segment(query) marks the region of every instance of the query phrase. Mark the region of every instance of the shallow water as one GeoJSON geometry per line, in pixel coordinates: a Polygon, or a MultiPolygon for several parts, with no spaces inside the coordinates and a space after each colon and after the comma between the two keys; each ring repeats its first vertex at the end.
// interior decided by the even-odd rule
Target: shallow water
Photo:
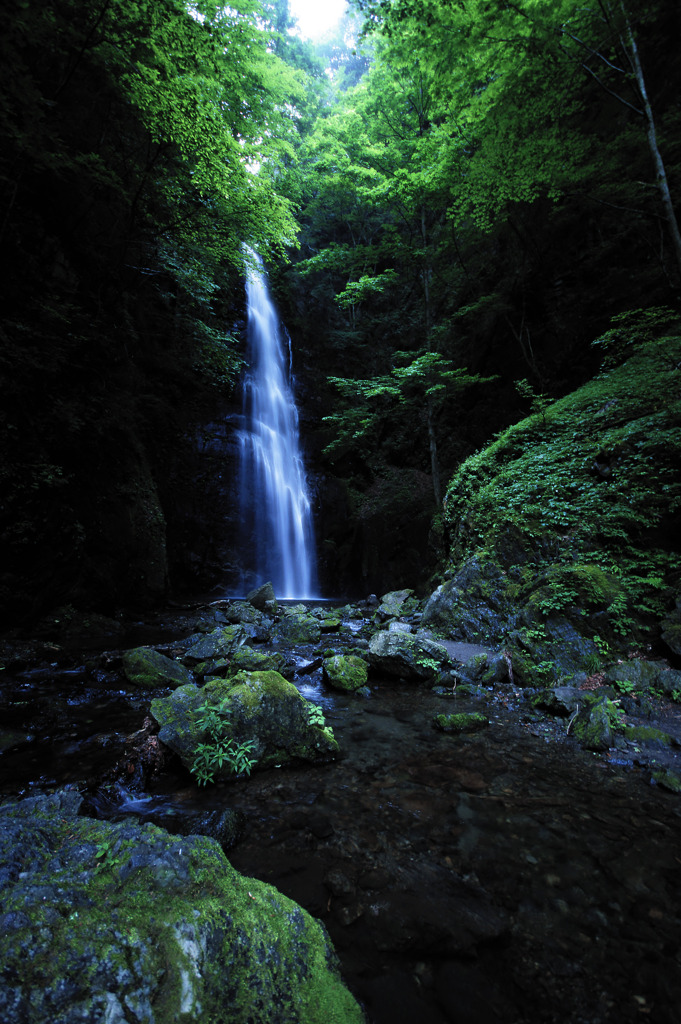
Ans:
{"type": "Polygon", "coordinates": [[[176,830],[206,828],[227,806],[244,814],[241,836],[227,854],[239,871],[271,882],[324,922],[336,946],[346,981],[364,1003],[374,1024],[409,1022],[618,1024],[646,1019],[665,1024],[681,1021],[681,920],[681,800],[650,784],[649,773],[581,751],[559,726],[537,719],[512,689],[489,695],[489,702],[444,698],[405,684],[374,680],[368,699],[326,691],[311,651],[300,651],[298,685],[303,695],[321,705],[342,747],[343,757],[330,764],[271,770],[230,784],[198,790],[177,763],[140,792],[125,785],[98,785],[126,756],[125,735],[141,728],[150,698],[121,686],[115,674],[81,668],[51,679],[48,669],[3,678],[0,699],[3,727],[27,732],[33,739],[0,759],[2,792],[15,793],[40,785],[80,782],[90,793],[90,809],[105,817],[135,814],[176,830]],[[456,737],[437,732],[431,723],[435,712],[486,709],[491,725],[481,733],[456,737]]]}

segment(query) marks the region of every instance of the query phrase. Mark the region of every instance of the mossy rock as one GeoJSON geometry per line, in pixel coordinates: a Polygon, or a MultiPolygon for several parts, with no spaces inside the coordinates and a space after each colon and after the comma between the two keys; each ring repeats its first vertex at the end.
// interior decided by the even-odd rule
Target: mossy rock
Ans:
{"type": "Polygon", "coordinates": [[[381,597],[381,602],[375,613],[380,621],[406,614],[416,609],[418,602],[413,598],[414,590],[405,589],[397,591],[389,592],[381,597]]]}
{"type": "MultiPolygon", "coordinates": [[[[662,337],[659,319],[656,338],[638,336],[628,358],[544,409],[503,431],[492,444],[464,461],[450,480],[443,517],[451,541],[449,579],[429,598],[423,622],[454,639],[506,644],[505,636],[548,625],[546,644],[520,654],[519,663],[526,659],[524,683],[531,684],[532,666],[556,664],[556,680],[592,665],[600,654],[595,635],[616,654],[645,639],[658,640],[657,621],[669,646],[681,652],[681,612],[665,616],[666,608],[678,592],[678,497],[681,492],[681,398],[678,382],[681,340],[674,322],[672,334],[662,337]]],[[[619,325],[621,334],[638,329],[619,325]]]]}
{"type": "Polygon", "coordinates": [[[447,651],[443,646],[426,638],[401,632],[380,631],[373,636],[369,645],[369,662],[372,670],[378,673],[416,682],[432,682],[437,680],[442,673],[453,668],[454,664],[447,651]]]}
{"type": "Polygon", "coordinates": [[[336,617],[327,617],[320,620],[320,628],[322,633],[336,632],[340,630],[342,623],[340,618],[336,617]]]}
{"type": "Polygon", "coordinates": [[[618,728],[620,716],[617,708],[609,698],[605,697],[585,698],[585,705],[579,712],[572,725],[572,733],[581,745],[586,749],[596,752],[602,752],[610,748],[614,741],[614,732],[618,728]]]}
{"type": "Polygon", "coordinates": [[[286,664],[286,658],[282,653],[257,651],[245,645],[236,650],[230,662],[230,675],[240,671],[267,671],[272,670],[283,674],[286,664]]]}
{"type": "Polygon", "coordinates": [[[673,746],[678,746],[678,741],[673,737],[663,731],[652,726],[642,725],[625,725],[623,731],[626,739],[641,745],[661,749],[673,746]]]}
{"type": "Polygon", "coordinates": [[[664,661],[652,661],[644,659],[635,659],[630,661],[622,661],[608,667],[605,674],[605,682],[614,684],[621,681],[631,683],[637,691],[649,690],[662,692],[669,696],[676,690],[681,690],[681,671],[673,669],[664,661]]]}
{"type": "Polygon", "coordinates": [[[242,876],[231,866],[216,840],[203,836],[172,836],[157,826],[126,820],[119,825],[78,816],[79,795],[59,793],[3,805],[0,811],[0,915],[5,923],[0,939],[3,984],[0,989],[0,1017],[4,1024],[80,1024],[84,1021],[143,1021],[149,1024],[243,1024],[247,1021],[288,1024],[362,1024],[364,1015],[339,976],[335,954],[322,925],[267,883],[242,876]]]}
{"type": "Polygon", "coordinates": [[[284,615],[275,627],[275,639],[279,642],[289,645],[304,644],[315,644],[319,642],[321,634],[321,629],[319,620],[303,611],[290,612],[284,615]]]}
{"type": "Polygon", "coordinates": [[[367,663],[362,659],[353,655],[346,656],[337,655],[324,659],[323,666],[323,676],[326,683],[333,688],[342,691],[353,692],[358,690],[366,685],[368,673],[367,663]]]}
{"type": "Polygon", "coordinates": [[[124,653],[122,657],[122,666],[124,674],[130,683],[143,689],[154,689],[172,687],[176,688],[193,682],[192,675],[185,666],[152,649],[143,647],[130,650],[124,653]]]}
{"type": "Polygon", "coordinates": [[[660,769],[652,772],[652,778],[656,784],[669,791],[677,794],[681,794],[681,775],[669,769],[660,769]]]}
{"type": "Polygon", "coordinates": [[[229,658],[241,646],[246,642],[247,634],[241,624],[234,624],[217,628],[193,643],[185,653],[185,659],[190,662],[199,662],[212,660],[220,658],[229,658]]]}
{"type": "MultiPolygon", "coordinates": [[[[199,723],[204,707],[219,710],[224,722],[223,737],[237,745],[249,742],[253,744],[251,755],[255,760],[255,768],[265,768],[300,760],[310,761],[325,760],[336,755],[340,749],[331,731],[326,726],[309,724],[309,704],[292,683],[275,671],[241,672],[230,679],[213,680],[202,687],[182,687],[166,698],[152,701],[151,713],[160,726],[159,739],[179,755],[187,768],[191,769],[199,744],[211,743],[211,736],[199,723]]],[[[226,780],[234,776],[229,762],[215,769],[214,778],[226,780]]]]}
{"type": "Polygon", "coordinates": [[[485,715],[476,712],[472,713],[439,714],[434,717],[434,723],[437,728],[442,731],[448,733],[456,734],[477,732],[485,728],[489,725],[489,721],[485,715]]]}
{"type": "Polygon", "coordinates": [[[243,624],[260,625],[264,617],[262,611],[255,607],[249,601],[232,602],[223,609],[223,613],[228,622],[234,624],[240,623],[243,624]]]}

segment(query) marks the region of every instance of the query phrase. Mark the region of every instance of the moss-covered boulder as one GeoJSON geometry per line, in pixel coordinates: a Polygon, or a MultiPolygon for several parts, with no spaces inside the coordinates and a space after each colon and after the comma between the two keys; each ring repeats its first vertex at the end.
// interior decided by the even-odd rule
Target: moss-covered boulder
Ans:
{"type": "MultiPolygon", "coordinates": [[[[180,756],[185,766],[191,769],[199,745],[214,742],[210,730],[205,724],[205,711],[213,708],[223,721],[222,739],[237,746],[247,743],[252,744],[249,756],[253,759],[255,768],[265,768],[298,760],[315,761],[335,756],[339,749],[331,730],[315,719],[312,706],[299,692],[295,686],[274,670],[253,672],[240,672],[231,679],[213,680],[200,689],[194,686],[181,687],[168,697],[154,700],[151,705],[151,713],[160,726],[159,739],[180,756]]],[[[214,779],[230,779],[234,773],[233,767],[228,760],[215,766],[214,779]]]]}
{"type": "Polygon", "coordinates": [[[354,692],[365,686],[367,681],[368,671],[367,663],[363,659],[353,655],[344,656],[336,655],[323,660],[323,677],[325,682],[333,688],[341,691],[354,692]]]}
{"type": "Polygon", "coordinates": [[[364,1015],[339,978],[335,956],[322,925],[268,884],[242,876],[233,869],[216,841],[204,836],[174,837],[156,826],[130,821],[113,824],[77,816],[81,797],[74,793],[60,793],[3,805],[0,810],[0,1014],[3,1024],[81,1024],[85,1021],[112,1024],[243,1024],[247,1021],[282,1024],[361,1024],[364,1015]]]}
{"type": "Polygon", "coordinates": [[[222,612],[228,622],[233,624],[240,623],[245,624],[260,625],[264,617],[263,613],[251,603],[247,601],[234,601],[226,605],[222,612]]]}
{"type": "Polygon", "coordinates": [[[244,645],[234,652],[230,665],[230,674],[235,674],[240,671],[275,671],[283,674],[286,664],[286,657],[280,652],[272,652],[258,651],[248,646],[244,645]]]}
{"type": "Polygon", "coordinates": [[[156,650],[142,647],[133,649],[124,653],[121,660],[123,671],[128,681],[134,685],[144,689],[153,689],[186,685],[193,682],[192,675],[184,665],[167,657],[156,650]]]}
{"type": "Polygon", "coordinates": [[[597,752],[605,751],[613,745],[615,731],[622,728],[621,713],[615,704],[604,694],[594,696],[585,696],[583,704],[572,724],[571,731],[574,736],[584,748],[597,752]]]}
{"type": "Polygon", "coordinates": [[[184,657],[190,664],[222,658],[228,658],[241,646],[247,641],[247,635],[245,629],[240,623],[219,627],[209,633],[195,640],[186,651],[184,657]]]}
{"type": "Polygon", "coordinates": [[[437,680],[443,672],[453,669],[454,663],[443,646],[427,638],[401,632],[381,631],[371,638],[369,646],[369,663],[374,673],[398,677],[405,680],[419,682],[432,682],[437,680]]]}
{"type": "Polygon", "coordinates": [[[584,692],[575,687],[567,686],[547,687],[534,697],[532,701],[533,706],[541,709],[556,717],[566,717],[573,714],[577,710],[584,697],[584,692]]]}
{"type": "Polygon", "coordinates": [[[486,716],[480,713],[456,713],[454,714],[439,714],[434,717],[434,725],[441,731],[452,734],[471,733],[479,731],[485,728],[489,725],[489,721],[486,716]]]}
{"type": "Polygon", "coordinates": [[[625,724],[623,727],[623,732],[625,739],[642,746],[659,749],[663,749],[680,745],[674,737],[660,729],[649,725],[631,725],[625,724]]]}
{"type": "Polygon", "coordinates": [[[502,432],[492,444],[464,462],[451,479],[444,505],[444,521],[451,543],[445,581],[425,605],[423,623],[450,638],[512,648],[515,680],[527,683],[549,682],[587,670],[643,641],[657,642],[661,630],[673,651],[678,620],[667,612],[678,591],[678,518],[681,507],[681,342],[676,315],[640,310],[624,319],[600,342],[619,346],[623,356],[607,360],[604,371],[579,389],[502,432]]]}
{"type": "Polygon", "coordinates": [[[414,590],[404,589],[403,590],[393,591],[382,596],[381,601],[375,613],[379,620],[385,620],[390,618],[408,614],[417,608],[418,603],[414,598],[414,590]]]}
{"type": "Polygon", "coordinates": [[[275,639],[279,642],[287,644],[315,644],[319,642],[321,634],[320,623],[318,619],[304,611],[293,610],[281,617],[275,628],[275,639]]]}
{"type": "Polygon", "coordinates": [[[673,669],[665,662],[642,659],[633,659],[629,661],[622,661],[607,667],[604,682],[616,685],[620,682],[628,683],[637,691],[651,690],[670,696],[676,692],[681,692],[681,671],[673,669]]]}
{"type": "Polygon", "coordinates": [[[437,588],[427,601],[421,622],[422,626],[434,629],[451,639],[472,643],[500,643],[506,629],[516,624],[518,608],[514,608],[506,593],[507,580],[503,570],[483,554],[467,559],[451,578],[437,588]]]}

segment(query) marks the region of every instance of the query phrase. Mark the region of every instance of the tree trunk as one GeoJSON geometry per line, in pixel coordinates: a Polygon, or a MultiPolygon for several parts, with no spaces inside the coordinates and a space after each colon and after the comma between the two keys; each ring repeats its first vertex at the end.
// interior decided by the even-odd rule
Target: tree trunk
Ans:
{"type": "Polygon", "coordinates": [[[631,62],[643,103],[647,139],[655,167],[657,185],[660,191],[664,210],[670,231],[674,253],[679,274],[681,277],[681,235],[672,200],[665,168],[657,142],[657,137],[652,108],[649,100],[638,49],[629,18],[622,2],[621,9],[624,17],[630,53],[631,62]]]}
{"type": "Polygon", "coordinates": [[[442,500],[436,434],[434,424],[434,413],[432,401],[429,397],[427,400],[427,424],[429,440],[431,468],[434,496],[437,509],[441,510],[442,500]]]}

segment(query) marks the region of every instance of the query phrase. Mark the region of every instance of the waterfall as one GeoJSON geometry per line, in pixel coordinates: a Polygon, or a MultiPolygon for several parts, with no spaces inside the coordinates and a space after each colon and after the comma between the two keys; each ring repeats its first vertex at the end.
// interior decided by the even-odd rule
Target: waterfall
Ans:
{"type": "Polygon", "coordinates": [[[239,432],[241,520],[244,540],[241,554],[248,574],[243,583],[256,586],[271,580],[278,599],[311,598],[316,584],[314,537],[310,502],[299,442],[298,418],[290,375],[290,338],[285,345],[277,313],[270,297],[260,257],[250,252],[251,261],[246,284],[248,319],[248,367],[243,386],[243,429],[239,432]]]}

